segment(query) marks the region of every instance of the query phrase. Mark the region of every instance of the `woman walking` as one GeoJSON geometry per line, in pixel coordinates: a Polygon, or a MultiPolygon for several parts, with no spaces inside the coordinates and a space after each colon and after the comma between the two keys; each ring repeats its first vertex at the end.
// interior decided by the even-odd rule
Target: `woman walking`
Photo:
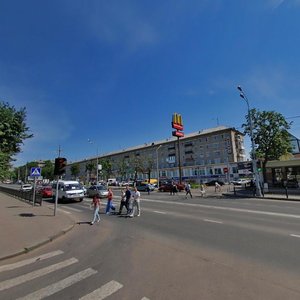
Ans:
{"type": "Polygon", "coordinates": [[[100,218],[99,212],[100,206],[100,199],[99,194],[95,194],[97,195],[94,195],[92,201],[91,206],[93,206],[94,212],[94,217],[91,223],[89,224],[92,225],[96,222],[96,219],[98,223],[101,219],[100,218]]]}

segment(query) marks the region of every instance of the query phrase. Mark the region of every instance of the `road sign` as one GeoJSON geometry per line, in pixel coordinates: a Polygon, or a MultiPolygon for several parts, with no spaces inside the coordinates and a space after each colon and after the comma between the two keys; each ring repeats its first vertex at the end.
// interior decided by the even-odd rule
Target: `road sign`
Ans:
{"type": "Polygon", "coordinates": [[[37,167],[32,167],[31,170],[30,176],[41,176],[41,168],[37,167]]]}

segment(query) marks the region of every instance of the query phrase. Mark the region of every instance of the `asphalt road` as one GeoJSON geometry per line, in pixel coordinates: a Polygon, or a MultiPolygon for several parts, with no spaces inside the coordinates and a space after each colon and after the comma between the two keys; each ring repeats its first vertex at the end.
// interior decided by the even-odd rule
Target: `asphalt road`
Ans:
{"type": "Polygon", "coordinates": [[[89,205],[90,199],[86,199],[81,203],[60,204],[58,213],[75,215],[79,224],[66,236],[27,255],[6,261],[5,265],[23,261],[32,256],[35,262],[9,270],[0,271],[0,299],[17,299],[27,295],[29,299],[41,299],[46,296],[50,299],[101,299],[179,299],[300,299],[300,203],[284,201],[250,199],[196,198],[186,200],[182,192],[173,197],[166,193],[153,193],[149,195],[142,193],[142,215],[133,219],[113,215],[109,216],[101,214],[101,222],[92,226],[88,225],[92,215],[89,205]],[[45,259],[40,255],[55,253],[52,257],[45,259]]]}

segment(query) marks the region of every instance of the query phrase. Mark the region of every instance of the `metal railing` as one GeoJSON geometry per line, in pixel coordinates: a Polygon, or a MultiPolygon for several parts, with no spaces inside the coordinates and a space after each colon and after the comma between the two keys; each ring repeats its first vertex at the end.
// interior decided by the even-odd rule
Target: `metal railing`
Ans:
{"type": "MultiPolygon", "coordinates": [[[[267,188],[261,187],[262,197],[266,196],[272,194],[272,195],[276,195],[284,197],[288,200],[290,196],[295,196],[300,197],[300,190],[299,188],[279,187],[270,187],[270,186],[267,188]]],[[[251,196],[255,197],[256,195],[256,190],[254,185],[254,187],[248,186],[242,186],[234,185],[229,189],[237,196],[251,196]]]]}
{"type": "MultiPolygon", "coordinates": [[[[2,192],[10,195],[18,199],[24,200],[29,202],[33,202],[33,190],[31,191],[22,191],[14,189],[1,186],[0,187],[0,192],[2,192]]],[[[42,201],[43,201],[42,195],[36,193],[35,195],[35,199],[34,203],[37,204],[42,205],[42,201]]]]}

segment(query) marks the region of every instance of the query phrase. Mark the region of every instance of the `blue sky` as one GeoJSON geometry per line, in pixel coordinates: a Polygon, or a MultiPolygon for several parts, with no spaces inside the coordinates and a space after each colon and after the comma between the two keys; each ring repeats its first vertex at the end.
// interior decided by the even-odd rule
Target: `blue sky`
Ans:
{"type": "MultiPolygon", "coordinates": [[[[288,117],[299,116],[300,48],[300,0],[167,0],[163,1],[121,0],[116,1],[86,0],[17,1],[13,0],[1,0],[0,5],[0,99],[18,108],[27,107],[27,123],[35,137],[24,142],[22,153],[17,155],[15,165],[22,165],[29,161],[55,158],[60,144],[63,156],[72,161],[94,156],[97,150],[101,154],[171,137],[171,117],[175,111],[182,115],[186,134],[220,125],[241,128],[247,109],[246,103],[240,98],[236,86],[240,84],[248,96],[251,106],[261,110],[274,110],[288,117]]],[[[293,124],[291,133],[300,138],[300,118],[292,118],[293,124]]]]}

